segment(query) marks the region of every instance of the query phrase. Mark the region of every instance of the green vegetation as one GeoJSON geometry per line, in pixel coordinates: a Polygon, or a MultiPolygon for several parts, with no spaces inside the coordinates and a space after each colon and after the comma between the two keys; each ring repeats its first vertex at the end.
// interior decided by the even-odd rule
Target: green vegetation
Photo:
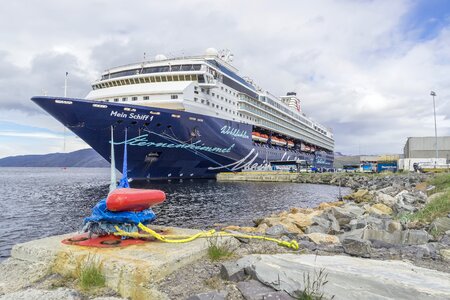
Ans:
{"type": "MultiPolygon", "coordinates": [[[[323,290],[324,286],[328,283],[327,278],[328,274],[326,273],[324,268],[321,268],[317,273],[315,269],[313,276],[309,273],[304,273],[303,278],[304,285],[305,287],[303,291],[297,293],[296,299],[301,300],[320,300],[324,299],[324,294],[323,290]]],[[[335,297],[333,296],[330,298],[332,299],[335,297]]]]}
{"type": "Polygon", "coordinates": [[[431,194],[434,193],[441,192],[447,189],[450,189],[450,173],[441,173],[443,174],[438,174],[431,178],[432,179],[428,181],[428,184],[431,185],[435,186],[435,190],[434,188],[431,192],[431,194]]]}
{"type": "Polygon", "coordinates": [[[209,258],[213,261],[216,261],[224,258],[229,257],[233,254],[234,250],[233,252],[231,245],[227,242],[223,242],[216,236],[207,239],[208,243],[208,254],[209,258]]]}
{"type": "Polygon", "coordinates": [[[417,212],[412,214],[410,218],[412,220],[420,221],[425,222],[430,222],[439,217],[443,217],[450,213],[450,191],[447,191],[442,194],[436,197],[431,201],[422,209],[417,212]]]}
{"type": "Polygon", "coordinates": [[[88,290],[92,288],[100,288],[105,286],[105,279],[104,275],[100,272],[100,266],[96,259],[89,256],[84,265],[80,266],[78,275],[79,283],[80,287],[84,290],[88,290]]]}

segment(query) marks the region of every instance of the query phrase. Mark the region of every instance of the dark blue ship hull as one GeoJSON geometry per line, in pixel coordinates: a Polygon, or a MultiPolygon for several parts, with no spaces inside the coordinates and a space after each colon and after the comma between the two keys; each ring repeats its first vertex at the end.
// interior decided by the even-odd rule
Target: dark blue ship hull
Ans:
{"type": "Polygon", "coordinates": [[[116,103],[110,103],[68,98],[42,97],[33,97],[32,100],[82,139],[107,160],[111,161],[110,154],[111,126],[114,126],[115,159],[118,170],[122,170],[123,145],[125,141],[125,129],[127,129],[128,177],[136,179],[205,178],[214,178],[216,173],[227,171],[239,171],[246,168],[267,166],[270,161],[302,159],[319,168],[332,168],[333,154],[319,151],[314,154],[291,150],[286,147],[281,147],[252,142],[252,125],[196,114],[180,111],[116,103]]]}

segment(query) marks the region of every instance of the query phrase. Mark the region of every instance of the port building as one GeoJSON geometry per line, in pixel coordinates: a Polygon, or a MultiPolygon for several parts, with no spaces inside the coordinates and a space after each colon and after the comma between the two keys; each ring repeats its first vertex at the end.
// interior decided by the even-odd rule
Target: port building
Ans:
{"type": "MultiPolygon", "coordinates": [[[[404,158],[436,158],[436,137],[408,137],[408,138],[404,147],[404,158]]],[[[448,163],[450,156],[450,136],[437,137],[438,149],[438,158],[445,159],[448,163]]]]}

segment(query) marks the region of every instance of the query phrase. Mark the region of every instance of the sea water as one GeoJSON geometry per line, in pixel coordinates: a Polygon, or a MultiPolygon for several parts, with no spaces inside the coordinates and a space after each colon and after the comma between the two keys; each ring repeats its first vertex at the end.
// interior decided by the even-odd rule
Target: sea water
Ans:
{"type": "MultiPolygon", "coordinates": [[[[7,258],[13,245],[19,243],[48,236],[73,232],[81,229],[83,218],[89,215],[93,206],[108,194],[110,170],[106,168],[0,168],[0,260],[7,258]]],[[[211,227],[216,223],[253,226],[253,218],[263,217],[293,207],[312,207],[322,202],[336,200],[340,194],[345,195],[350,189],[323,185],[287,183],[247,182],[217,182],[213,180],[185,180],[181,182],[177,180],[169,182],[138,183],[139,187],[164,190],[167,195],[167,201],[153,208],[158,217],[155,224],[205,229],[211,227]]]]}

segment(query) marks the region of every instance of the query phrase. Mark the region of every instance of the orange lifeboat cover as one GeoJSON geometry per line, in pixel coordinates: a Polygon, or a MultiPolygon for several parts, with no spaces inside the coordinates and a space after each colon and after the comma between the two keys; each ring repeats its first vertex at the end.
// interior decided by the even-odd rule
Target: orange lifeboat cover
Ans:
{"type": "Polygon", "coordinates": [[[160,190],[148,190],[144,189],[124,188],[118,188],[109,194],[106,200],[106,205],[108,210],[113,211],[141,211],[157,204],[163,203],[166,198],[166,196],[164,192],[160,190]]]}

